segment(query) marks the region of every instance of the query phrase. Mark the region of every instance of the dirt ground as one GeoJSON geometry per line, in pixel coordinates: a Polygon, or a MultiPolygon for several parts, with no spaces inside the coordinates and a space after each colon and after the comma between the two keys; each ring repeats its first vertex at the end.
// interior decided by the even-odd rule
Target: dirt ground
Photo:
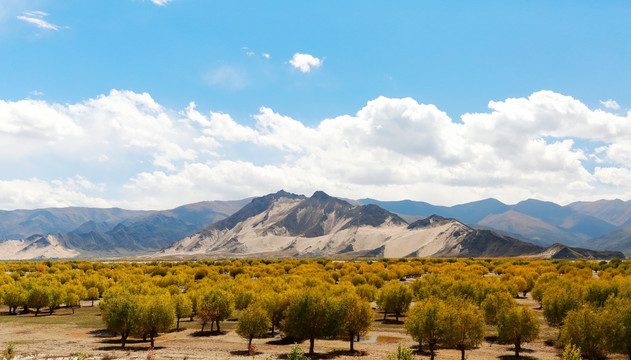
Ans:
{"type": "MultiPolygon", "coordinates": [[[[8,309],[0,307],[0,352],[6,348],[9,342],[13,342],[19,359],[66,359],[74,357],[79,353],[85,354],[91,359],[148,359],[150,343],[131,338],[125,349],[121,349],[119,339],[104,330],[97,305],[93,308],[88,301],[73,315],[69,309],[58,309],[54,315],[42,314],[36,317],[32,314],[15,316],[5,315],[8,309]]],[[[187,319],[181,322],[181,330],[161,335],[156,340],[155,359],[284,359],[293,344],[283,339],[269,337],[252,341],[258,353],[252,357],[247,351],[247,341],[235,334],[236,319],[222,323],[222,334],[200,334],[200,325],[187,319]]],[[[362,360],[385,359],[388,353],[395,351],[399,343],[411,347],[416,345],[406,334],[401,324],[383,323],[381,314],[376,314],[372,331],[360,342],[355,344],[356,353],[348,353],[349,345],[348,341],[330,340],[315,340],[316,359],[358,359],[362,360]]],[[[540,310],[536,310],[541,317],[542,326],[540,340],[523,345],[522,359],[560,359],[561,349],[555,346],[558,331],[545,325],[540,310]]],[[[512,346],[497,344],[494,340],[494,328],[487,327],[487,340],[477,348],[467,352],[467,359],[514,359],[512,346]]],[[[460,352],[441,348],[437,353],[437,359],[460,359],[460,352]]],[[[532,298],[518,300],[522,305],[537,309],[538,305],[532,298]]],[[[416,359],[429,359],[428,354],[419,354],[416,359]]],[[[308,340],[300,344],[304,350],[308,350],[308,340]]],[[[625,357],[616,354],[609,359],[624,359],[625,357]]]]}

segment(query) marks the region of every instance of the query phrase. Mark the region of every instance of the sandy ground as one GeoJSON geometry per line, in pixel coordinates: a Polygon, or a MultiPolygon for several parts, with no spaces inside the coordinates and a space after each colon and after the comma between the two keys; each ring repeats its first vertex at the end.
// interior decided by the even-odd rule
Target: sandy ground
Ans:
{"type": "MultiPolygon", "coordinates": [[[[87,301],[73,316],[68,309],[60,309],[53,316],[41,315],[36,318],[31,314],[16,316],[6,315],[7,308],[0,308],[0,351],[4,350],[9,342],[14,342],[19,359],[70,359],[79,352],[88,355],[90,359],[148,359],[149,343],[134,339],[130,340],[125,349],[120,349],[119,337],[113,337],[104,330],[97,307],[90,307],[87,301]]],[[[248,342],[234,333],[235,321],[222,322],[222,334],[199,334],[200,324],[186,320],[181,323],[182,330],[161,335],[156,340],[155,359],[250,359],[285,358],[292,344],[277,338],[254,339],[253,343],[258,353],[253,357],[246,352],[248,342]]],[[[315,340],[316,359],[386,359],[387,353],[395,351],[398,343],[408,346],[415,346],[400,324],[386,324],[376,320],[372,330],[367,336],[367,340],[354,344],[359,353],[348,353],[348,342],[336,340],[315,340]]],[[[533,343],[524,344],[523,359],[560,359],[561,349],[550,345],[559,334],[556,329],[542,325],[541,338],[533,343]]],[[[479,347],[467,352],[467,359],[513,359],[512,347],[493,342],[494,329],[487,327],[487,340],[479,347]]],[[[460,353],[454,350],[440,349],[437,354],[437,359],[460,359],[460,353]]],[[[539,305],[528,297],[519,301],[522,305],[535,308],[539,305]]],[[[428,354],[419,354],[416,359],[429,359],[428,354]]],[[[624,355],[615,355],[609,359],[625,359],[624,355]]],[[[308,351],[308,342],[302,342],[302,348],[308,351]]],[[[380,319],[383,315],[377,314],[375,319],[380,319]]]]}

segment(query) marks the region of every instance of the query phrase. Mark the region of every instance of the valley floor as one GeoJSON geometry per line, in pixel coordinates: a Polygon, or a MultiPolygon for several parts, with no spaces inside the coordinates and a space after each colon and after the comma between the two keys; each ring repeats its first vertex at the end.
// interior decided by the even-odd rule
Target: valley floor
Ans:
{"type": "MultiPolygon", "coordinates": [[[[14,316],[6,315],[8,309],[0,307],[0,351],[4,350],[9,342],[13,342],[19,359],[64,359],[75,358],[78,353],[87,354],[90,359],[148,359],[150,344],[133,338],[124,349],[120,348],[119,337],[112,337],[103,327],[98,306],[91,307],[89,302],[83,302],[83,307],[76,309],[76,314],[72,315],[70,309],[58,309],[54,315],[42,314],[36,317],[32,314],[14,316]]],[[[164,334],[156,339],[155,359],[250,359],[285,358],[293,344],[277,338],[254,339],[253,343],[258,352],[254,357],[246,353],[247,342],[233,331],[236,325],[235,319],[222,323],[222,334],[199,334],[200,325],[187,319],[181,322],[181,330],[164,334]]],[[[387,354],[395,351],[399,343],[412,347],[416,344],[406,335],[402,325],[394,323],[394,319],[382,322],[382,314],[376,313],[372,331],[360,342],[355,344],[356,353],[348,352],[348,342],[336,340],[315,340],[316,359],[359,359],[363,360],[386,359],[387,354]]],[[[537,303],[529,297],[518,301],[522,305],[535,309],[541,320],[541,336],[537,341],[523,345],[522,359],[560,359],[561,349],[553,345],[559,331],[545,325],[537,303]]],[[[487,327],[487,338],[480,347],[467,352],[467,359],[514,359],[512,346],[493,342],[495,331],[492,327],[487,327]]],[[[460,353],[454,350],[442,349],[437,352],[437,359],[460,359],[460,353]]],[[[419,354],[416,359],[429,359],[429,354],[419,354]]],[[[612,355],[608,359],[626,359],[621,355],[612,355]]],[[[302,349],[308,350],[308,340],[302,343],[302,349]]]]}

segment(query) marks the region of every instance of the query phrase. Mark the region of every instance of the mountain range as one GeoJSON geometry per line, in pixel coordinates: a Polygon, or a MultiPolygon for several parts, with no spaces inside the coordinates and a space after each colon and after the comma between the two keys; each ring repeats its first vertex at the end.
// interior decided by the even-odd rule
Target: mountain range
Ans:
{"type": "Polygon", "coordinates": [[[527,200],[509,206],[493,198],[449,207],[407,200],[384,202],[371,199],[353,200],[334,198],[318,190],[310,197],[280,191],[266,196],[233,201],[206,201],[162,211],[80,208],[55,208],[31,210],[0,211],[0,259],[80,257],[90,258],[146,255],[155,256],[383,256],[390,257],[413,256],[475,256],[620,257],[621,253],[595,253],[583,249],[631,251],[631,203],[618,200],[602,200],[594,202],[578,202],[564,206],[537,200],[527,200]]]}

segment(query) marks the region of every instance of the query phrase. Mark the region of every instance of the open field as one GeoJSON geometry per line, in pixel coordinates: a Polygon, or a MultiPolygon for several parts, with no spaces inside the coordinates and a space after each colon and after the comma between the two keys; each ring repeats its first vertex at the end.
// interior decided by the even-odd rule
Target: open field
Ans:
{"type": "MultiPolygon", "coordinates": [[[[124,350],[120,349],[120,339],[104,329],[98,306],[90,307],[88,302],[84,302],[82,308],[76,309],[74,316],[68,309],[61,309],[51,316],[44,313],[36,317],[31,314],[14,316],[4,315],[8,309],[2,308],[3,314],[0,318],[0,344],[3,350],[9,342],[14,342],[18,355],[39,358],[68,358],[79,352],[87,354],[92,358],[146,359],[150,343],[137,339],[132,339],[124,350]]],[[[236,318],[223,323],[221,334],[199,334],[200,326],[196,321],[183,320],[181,324],[182,330],[161,335],[156,340],[155,354],[157,359],[226,359],[241,358],[265,359],[269,357],[282,358],[288,353],[293,344],[278,338],[255,339],[253,343],[259,352],[253,357],[246,353],[247,341],[235,334],[236,318]]],[[[399,343],[413,347],[417,345],[406,335],[402,325],[390,320],[384,325],[381,314],[376,312],[372,331],[356,346],[357,353],[348,353],[348,341],[334,340],[316,340],[316,359],[385,359],[387,354],[394,351],[399,343]]],[[[479,347],[467,352],[467,359],[509,359],[513,357],[512,346],[498,344],[494,341],[495,330],[487,325],[488,339],[479,347]]],[[[556,329],[544,326],[541,339],[524,346],[525,359],[559,359],[561,350],[553,346],[545,345],[544,340],[555,339],[558,333],[556,329]]],[[[460,359],[460,353],[454,350],[442,349],[437,352],[437,359],[460,359]]],[[[536,306],[535,302],[529,299],[520,299],[523,306],[536,306]]],[[[303,350],[308,348],[308,340],[302,343],[303,350]]],[[[430,356],[421,354],[417,358],[428,358],[430,356]]],[[[625,359],[622,355],[611,359],[625,359]]]]}

